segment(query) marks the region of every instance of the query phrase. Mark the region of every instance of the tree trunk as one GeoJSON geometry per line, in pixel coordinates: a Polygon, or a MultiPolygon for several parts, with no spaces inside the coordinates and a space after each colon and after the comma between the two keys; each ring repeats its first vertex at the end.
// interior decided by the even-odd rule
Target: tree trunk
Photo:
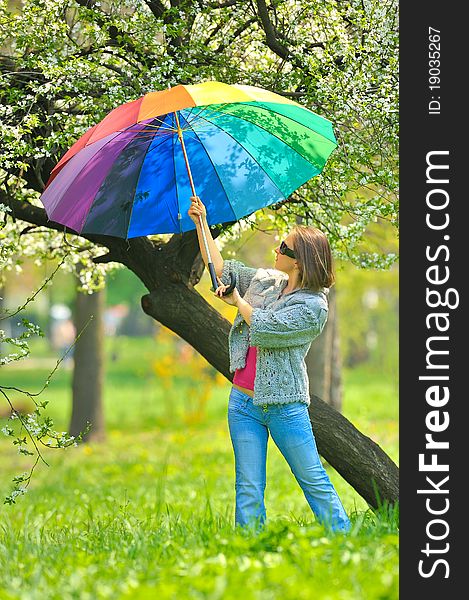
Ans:
{"type": "MultiPolygon", "coordinates": [[[[118,261],[125,265],[138,276],[150,292],[142,298],[142,306],[145,312],[178,334],[187,341],[231,382],[234,375],[229,372],[228,335],[231,324],[207,303],[193,287],[199,280],[204,268],[195,231],[180,235],[176,234],[166,243],[154,242],[144,237],[127,240],[90,234],[81,236],[110,250],[94,262],[118,261]]],[[[378,445],[358,430],[336,410],[315,396],[311,396],[310,415],[319,451],[323,456],[374,509],[384,502],[392,504],[398,502],[399,486],[399,471],[397,466],[378,445]]],[[[7,201],[14,210],[14,216],[27,222],[63,232],[65,228],[48,220],[45,211],[26,202],[7,197],[7,201]]]]}
{"type": "Polygon", "coordinates": [[[103,343],[104,333],[103,323],[104,301],[105,291],[99,291],[92,294],[77,292],[74,317],[76,333],[79,338],[74,347],[74,364],[72,388],[73,395],[71,420],[69,430],[70,434],[76,436],[85,429],[87,421],[91,423],[91,430],[83,437],[83,441],[103,441],[105,437],[102,394],[103,389],[104,349],[103,343]]]}
{"type": "Polygon", "coordinates": [[[314,340],[305,360],[308,373],[311,394],[317,396],[340,412],[342,408],[342,392],[341,363],[339,345],[339,336],[337,322],[337,304],[335,287],[332,287],[329,294],[329,310],[328,319],[323,331],[319,337],[314,340]]]}

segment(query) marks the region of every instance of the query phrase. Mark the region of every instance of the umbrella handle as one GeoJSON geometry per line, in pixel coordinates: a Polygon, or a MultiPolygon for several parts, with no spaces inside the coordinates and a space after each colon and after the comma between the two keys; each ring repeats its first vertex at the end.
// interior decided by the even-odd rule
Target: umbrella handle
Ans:
{"type": "Polygon", "coordinates": [[[227,296],[231,294],[235,288],[236,286],[236,275],[235,277],[234,273],[230,272],[230,284],[228,288],[222,293],[222,296],[227,296]]]}
{"type": "MultiPolygon", "coordinates": [[[[214,292],[219,285],[217,281],[216,271],[212,262],[208,262],[208,267],[212,282],[212,286],[211,291],[214,292]]],[[[230,272],[230,284],[228,288],[222,293],[223,296],[227,296],[231,294],[236,286],[236,277],[234,273],[230,272]]]]}

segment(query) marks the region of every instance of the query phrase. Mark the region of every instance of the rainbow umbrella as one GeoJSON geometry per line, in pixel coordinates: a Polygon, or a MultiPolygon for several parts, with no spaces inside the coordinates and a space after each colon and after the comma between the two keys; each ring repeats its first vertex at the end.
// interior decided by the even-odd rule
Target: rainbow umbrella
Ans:
{"type": "Polygon", "coordinates": [[[285,199],[300,186],[321,172],[329,156],[337,145],[331,122],[289,99],[257,87],[210,82],[193,85],[179,85],[162,91],[152,92],[114,109],[100,122],[88,130],[66,153],[52,171],[41,198],[50,220],[60,223],[79,233],[100,234],[128,238],[160,233],[180,233],[196,228],[188,213],[191,195],[200,195],[206,207],[209,225],[237,220],[261,208],[285,199]]]}

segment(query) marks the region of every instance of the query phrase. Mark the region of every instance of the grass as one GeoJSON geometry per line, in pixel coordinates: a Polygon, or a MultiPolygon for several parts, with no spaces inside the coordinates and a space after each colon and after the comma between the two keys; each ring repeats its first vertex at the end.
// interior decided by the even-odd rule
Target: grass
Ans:
{"type": "MultiPolygon", "coordinates": [[[[183,377],[165,390],[155,373],[154,360],[160,360],[165,349],[151,340],[108,340],[108,354],[118,354],[107,366],[105,407],[108,435],[106,444],[88,444],[65,450],[47,450],[44,454],[51,466],[38,466],[27,494],[11,507],[2,505],[0,533],[0,596],[1,600],[106,599],[239,599],[254,599],[381,600],[398,598],[398,518],[392,513],[373,514],[361,498],[329,465],[325,466],[352,520],[353,530],[347,535],[330,535],[315,521],[300,489],[274,443],[269,444],[266,499],[268,521],[265,530],[256,535],[234,529],[234,466],[226,419],[229,383],[211,378],[211,393],[206,403],[198,405],[203,417],[187,421],[185,411],[197,409],[189,402],[196,392],[183,377]]],[[[397,461],[397,397],[394,385],[367,371],[355,370],[344,374],[344,414],[378,443],[397,461]]],[[[60,367],[47,391],[48,410],[58,430],[66,429],[70,411],[70,371],[60,367]]],[[[15,384],[36,392],[55,362],[51,355],[51,364],[35,366],[32,358],[29,368],[3,368],[2,385],[15,384]]],[[[27,469],[28,458],[18,456],[7,438],[0,439],[0,451],[4,457],[0,489],[6,496],[12,476],[27,469]]],[[[36,346],[32,356],[47,357],[47,348],[36,346]]]]}

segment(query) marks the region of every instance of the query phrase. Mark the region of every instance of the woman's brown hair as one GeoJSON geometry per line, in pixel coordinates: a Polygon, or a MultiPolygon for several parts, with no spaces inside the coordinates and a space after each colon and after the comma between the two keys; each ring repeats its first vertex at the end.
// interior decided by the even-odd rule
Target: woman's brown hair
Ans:
{"type": "Polygon", "coordinates": [[[293,247],[298,265],[299,271],[299,284],[301,288],[307,288],[314,291],[318,291],[323,288],[329,288],[335,283],[335,277],[333,267],[332,252],[327,238],[323,232],[314,227],[297,225],[292,229],[293,239],[293,247]]]}

